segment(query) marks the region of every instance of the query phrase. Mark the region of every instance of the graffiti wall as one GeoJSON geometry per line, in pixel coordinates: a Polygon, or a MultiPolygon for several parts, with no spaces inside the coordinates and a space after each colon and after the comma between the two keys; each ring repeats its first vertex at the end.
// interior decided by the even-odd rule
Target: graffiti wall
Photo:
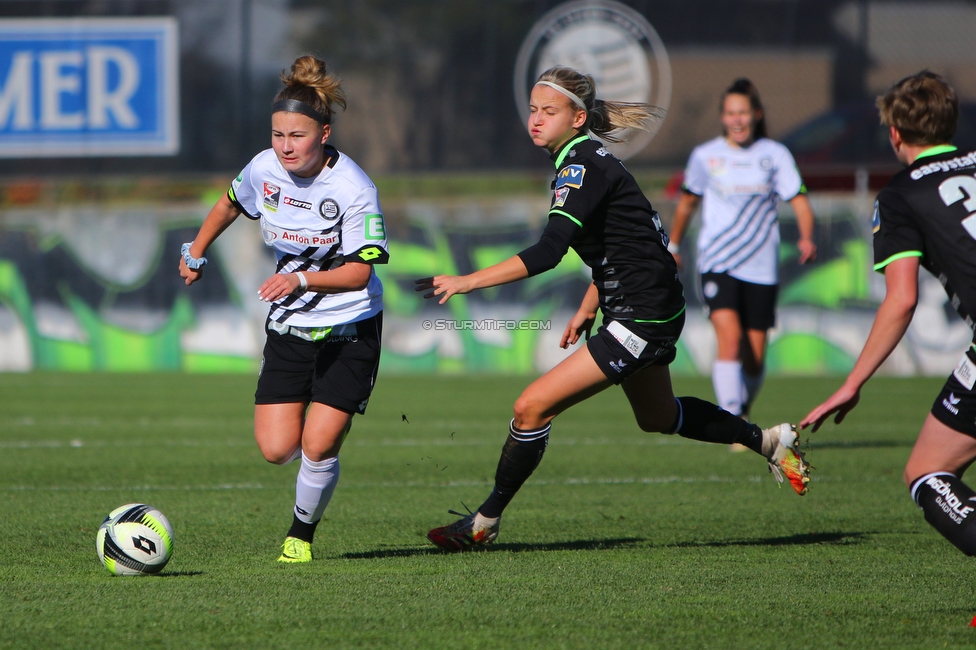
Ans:
{"type": "MultiPolygon", "coordinates": [[[[187,288],[176,272],[180,243],[190,240],[215,195],[206,191],[201,200],[106,205],[65,202],[50,206],[9,206],[0,211],[0,371],[52,370],[113,371],[257,372],[266,306],[257,299],[256,289],[275,265],[255,223],[240,219],[217,242],[203,281],[187,288]]],[[[435,274],[467,272],[507,258],[533,242],[542,230],[546,197],[504,199],[405,201],[385,206],[390,234],[391,264],[378,268],[386,292],[383,371],[398,373],[534,373],[546,370],[566,356],[557,343],[588,285],[588,269],[570,253],[555,270],[528,280],[452,299],[446,306],[427,301],[414,291],[414,279],[435,274]]],[[[786,206],[782,215],[781,286],[777,328],[770,334],[769,373],[812,374],[847,372],[863,344],[884,291],[883,277],[871,271],[870,197],[814,196],[820,257],[816,264],[801,266],[795,262],[796,227],[786,206]]],[[[947,374],[972,335],[950,307],[938,282],[924,273],[919,308],[909,334],[883,370],[895,374],[947,374]]],[[[673,371],[677,374],[708,374],[715,348],[714,335],[702,312],[694,273],[687,269],[682,274],[690,310],[673,371]]],[[[659,209],[666,218],[671,208],[660,202],[659,209]]]]}

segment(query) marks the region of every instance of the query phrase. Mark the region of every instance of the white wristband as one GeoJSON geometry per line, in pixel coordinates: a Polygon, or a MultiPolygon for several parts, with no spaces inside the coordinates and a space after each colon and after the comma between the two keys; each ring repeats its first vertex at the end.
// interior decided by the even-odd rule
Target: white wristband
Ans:
{"type": "Polygon", "coordinates": [[[308,285],[307,284],[307,280],[303,272],[296,272],[296,276],[298,277],[299,281],[299,289],[306,289],[308,285]]]}
{"type": "Polygon", "coordinates": [[[668,252],[672,254],[676,254],[680,252],[680,245],[673,241],[669,241],[667,248],[668,252]]]}

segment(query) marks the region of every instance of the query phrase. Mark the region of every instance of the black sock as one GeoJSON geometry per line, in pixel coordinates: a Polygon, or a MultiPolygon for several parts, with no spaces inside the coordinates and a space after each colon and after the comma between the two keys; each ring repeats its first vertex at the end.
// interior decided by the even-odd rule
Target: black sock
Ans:
{"type": "Polygon", "coordinates": [[[679,413],[670,433],[677,433],[683,437],[706,442],[722,444],[739,443],[758,453],[762,454],[762,430],[757,425],[750,423],[712,403],[693,397],[688,396],[676,398],[679,413]]]}
{"type": "Polygon", "coordinates": [[[314,533],[319,522],[307,523],[300,520],[297,516],[293,514],[293,522],[287,534],[288,537],[294,537],[312,544],[314,533]]]}
{"type": "Polygon", "coordinates": [[[911,489],[912,497],[923,511],[926,520],[943,536],[967,556],[976,555],[976,493],[956,476],[946,472],[938,472],[921,477],[914,482],[911,489]]]}
{"type": "Polygon", "coordinates": [[[551,424],[537,430],[523,430],[515,428],[513,420],[510,426],[510,433],[503,448],[496,472],[494,489],[487,499],[478,510],[482,516],[490,518],[499,517],[520,488],[540,463],[547,446],[551,424]]]}

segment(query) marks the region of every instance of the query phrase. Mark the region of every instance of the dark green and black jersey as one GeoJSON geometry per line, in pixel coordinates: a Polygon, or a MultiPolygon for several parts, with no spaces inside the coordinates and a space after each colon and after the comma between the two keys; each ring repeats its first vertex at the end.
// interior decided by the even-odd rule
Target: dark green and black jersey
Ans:
{"type": "Polygon", "coordinates": [[[630,173],[602,144],[582,135],[570,141],[552,155],[557,170],[552,183],[553,193],[548,225],[540,243],[519,254],[532,275],[553,267],[571,246],[591,269],[604,315],[616,320],[643,322],[664,322],[676,317],[684,311],[683,293],[674,259],[667,251],[668,240],[658,216],[630,173]]]}
{"type": "Polygon", "coordinates": [[[898,173],[879,194],[875,207],[873,227],[874,233],[875,269],[882,272],[887,265],[898,259],[911,256],[920,257],[920,264],[939,279],[957,310],[969,326],[973,328],[976,311],[976,151],[963,153],[950,146],[938,146],[923,152],[912,165],[898,173]]]}

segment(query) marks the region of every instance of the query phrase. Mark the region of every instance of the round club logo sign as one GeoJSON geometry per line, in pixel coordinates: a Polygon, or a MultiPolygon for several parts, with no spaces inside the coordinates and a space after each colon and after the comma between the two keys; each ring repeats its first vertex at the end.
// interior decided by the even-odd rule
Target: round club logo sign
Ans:
{"type": "MultiPolygon", "coordinates": [[[[657,33],[642,15],[626,6],[611,0],[578,0],[559,5],[547,13],[534,25],[521,46],[516,60],[515,79],[515,100],[524,123],[528,120],[529,93],[541,73],[556,65],[567,66],[594,77],[599,99],[632,102],[646,102],[666,112],[671,98],[671,68],[664,45],[657,33]]],[[[642,150],[651,141],[660,121],[648,132],[640,131],[625,135],[628,141],[606,145],[618,158],[625,159],[642,150]]]]}

